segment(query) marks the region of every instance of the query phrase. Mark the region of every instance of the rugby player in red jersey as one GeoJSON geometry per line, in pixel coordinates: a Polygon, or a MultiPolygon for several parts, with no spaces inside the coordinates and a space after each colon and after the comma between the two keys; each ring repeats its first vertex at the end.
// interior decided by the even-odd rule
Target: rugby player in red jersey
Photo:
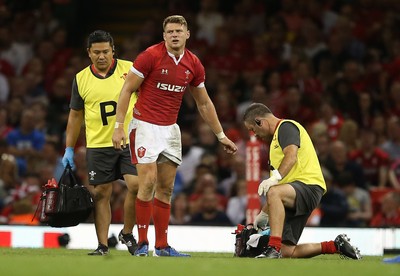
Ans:
{"type": "Polygon", "coordinates": [[[163,42],[154,45],[139,54],[126,78],[125,83],[121,91],[117,106],[117,120],[112,140],[115,148],[122,149],[126,144],[127,138],[122,124],[132,92],[139,91],[138,98],[133,111],[133,118],[129,130],[130,147],[132,159],[137,168],[139,180],[139,189],[136,204],[136,215],[139,238],[139,247],[134,255],[141,256],[148,256],[148,240],[147,235],[149,223],[152,217],[155,229],[155,248],[152,255],[158,256],[187,257],[191,255],[181,253],[168,245],[167,235],[170,213],[170,204],[177,167],[181,164],[182,156],[180,129],[176,122],[183,95],[189,91],[195,100],[200,114],[206,123],[210,126],[227,153],[234,154],[237,150],[237,146],[229,139],[225,135],[214,106],[205,87],[205,70],[198,57],[185,48],[186,42],[190,35],[185,17],[178,15],[173,15],[166,18],[163,23],[163,42]]]}

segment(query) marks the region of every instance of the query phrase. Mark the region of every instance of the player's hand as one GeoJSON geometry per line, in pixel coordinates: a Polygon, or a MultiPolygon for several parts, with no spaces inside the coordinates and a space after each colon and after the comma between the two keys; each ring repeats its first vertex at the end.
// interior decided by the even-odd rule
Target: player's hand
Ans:
{"type": "Polygon", "coordinates": [[[269,218],[268,214],[261,210],[259,214],[256,217],[254,221],[254,227],[256,230],[260,229],[265,230],[267,228],[269,220],[269,218]]]}
{"type": "Polygon", "coordinates": [[[236,153],[238,148],[237,147],[229,138],[225,137],[222,139],[218,141],[224,145],[224,149],[227,153],[231,154],[235,154],[236,153]]]}
{"type": "Polygon", "coordinates": [[[273,170],[271,176],[267,179],[265,180],[260,183],[258,189],[258,193],[260,196],[265,195],[265,197],[271,187],[277,185],[278,183],[282,178],[278,170],[273,170]]]}
{"type": "Polygon", "coordinates": [[[75,169],[74,158],[74,148],[72,147],[66,147],[64,155],[62,159],[62,163],[64,167],[65,169],[69,163],[69,165],[70,165],[73,170],[75,169]]]}
{"type": "Polygon", "coordinates": [[[127,141],[124,129],[122,128],[115,128],[114,131],[112,138],[113,145],[115,149],[117,149],[121,150],[127,146],[127,141]]]}

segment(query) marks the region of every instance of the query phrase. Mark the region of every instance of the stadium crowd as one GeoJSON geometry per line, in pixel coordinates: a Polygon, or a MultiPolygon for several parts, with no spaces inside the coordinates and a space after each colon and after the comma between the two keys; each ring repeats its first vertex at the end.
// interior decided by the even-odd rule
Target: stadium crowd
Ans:
{"type": "MultiPolygon", "coordinates": [[[[400,7],[397,0],[337,0],[317,1],[274,0],[194,1],[173,0],[169,1],[158,1],[166,14],[183,14],[188,21],[191,33],[188,48],[199,56],[206,68],[206,80],[208,89],[226,133],[239,147],[238,153],[231,157],[224,154],[213,132],[201,119],[192,97],[184,97],[178,120],[182,133],[183,161],[176,177],[170,224],[213,225],[234,225],[245,221],[246,199],[246,144],[250,135],[241,123],[243,111],[253,102],[265,103],[279,117],[293,119],[306,126],[315,144],[328,189],[319,206],[310,218],[308,226],[341,227],[400,227],[400,32],[400,7]]],[[[73,34],[65,26],[65,18],[55,16],[54,6],[65,1],[42,0],[28,9],[22,9],[12,1],[0,1],[0,224],[39,224],[37,219],[32,220],[44,184],[53,177],[58,180],[63,170],[61,159],[63,152],[72,81],[75,74],[91,62],[80,47],[69,46],[68,40],[73,34]]],[[[137,53],[159,39],[162,30],[150,32],[154,18],[150,18],[142,32],[126,35],[125,40],[117,48],[118,57],[133,60],[137,53]]],[[[114,183],[112,203],[112,223],[122,223],[124,198],[127,190],[122,181],[114,183]]],[[[85,161],[85,142],[83,136],[76,147],[76,164],[78,177],[89,187],[85,161]]],[[[268,145],[263,145],[262,176],[267,177],[268,145]]]]}

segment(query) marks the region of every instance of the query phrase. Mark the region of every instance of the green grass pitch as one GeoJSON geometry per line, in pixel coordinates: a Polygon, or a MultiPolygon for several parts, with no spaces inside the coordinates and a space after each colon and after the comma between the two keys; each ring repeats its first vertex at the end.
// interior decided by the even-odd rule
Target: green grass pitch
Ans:
{"type": "Polygon", "coordinates": [[[305,275],[310,276],[315,275],[324,276],[333,275],[337,276],[380,275],[400,275],[400,264],[386,264],[382,262],[383,257],[366,256],[360,261],[340,259],[339,255],[329,255],[321,256],[310,259],[282,259],[278,260],[243,258],[233,258],[231,253],[192,253],[192,258],[176,258],[134,257],[124,250],[112,250],[108,256],[87,256],[88,250],[54,249],[8,248],[0,248],[0,276],[26,275],[32,276],[37,275],[50,276],[101,275],[120,276],[124,275],[137,276],[159,275],[163,276],[200,275],[204,276],[215,275],[240,275],[244,276],[281,275],[293,276],[298,275],[305,275]]]}

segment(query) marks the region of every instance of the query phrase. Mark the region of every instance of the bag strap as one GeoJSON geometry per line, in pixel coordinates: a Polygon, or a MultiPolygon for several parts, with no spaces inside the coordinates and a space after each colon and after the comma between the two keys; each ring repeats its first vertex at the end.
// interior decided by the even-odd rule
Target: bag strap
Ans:
{"type": "Polygon", "coordinates": [[[74,183],[73,187],[74,186],[82,186],[82,184],[78,180],[73,170],[72,169],[69,165],[68,163],[69,168],[70,167],[70,179],[73,181],[70,182],[71,184],[74,183]]]}
{"type": "Polygon", "coordinates": [[[59,181],[59,185],[63,185],[67,186],[64,181],[61,181],[67,177],[69,178],[69,185],[70,187],[77,186],[82,186],[82,185],[78,180],[70,165],[68,164],[67,164],[59,181]]]}
{"type": "Polygon", "coordinates": [[[37,214],[39,207],[40,205],[41,207],[42,202],[45,198],[45,192],[43,192],[38,203],[35,211],[32,218],[31,222],[33,222],[33,221],[37,214]]]}

